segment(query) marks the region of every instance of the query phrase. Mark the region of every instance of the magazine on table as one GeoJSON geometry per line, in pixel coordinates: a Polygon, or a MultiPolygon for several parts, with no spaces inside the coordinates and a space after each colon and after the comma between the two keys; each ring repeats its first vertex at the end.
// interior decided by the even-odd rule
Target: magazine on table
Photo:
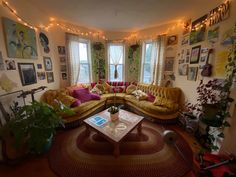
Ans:
{"type": "Polygon", "coordinates": [[[95,116],[91,118],[88,120],[97,126],[101,126],[108,122],[108,120],[100,116],[95,116]]]}

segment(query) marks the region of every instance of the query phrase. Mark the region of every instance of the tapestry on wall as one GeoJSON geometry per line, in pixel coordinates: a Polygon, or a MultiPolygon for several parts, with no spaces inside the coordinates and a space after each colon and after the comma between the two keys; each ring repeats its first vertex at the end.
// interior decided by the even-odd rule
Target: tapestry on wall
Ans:
{"type": "Polygon", "coordinates": [[[3,18],[3,23],[5,35],[7,52],[9,58],[17,58],[32,59],[36,59],[38,55],[37,53],[36,38],[35,30],[30,28],[26,26],[11,20],[7,18],[3,18]]]}
{"type": "Polygon", "coordinates": [[[130,45],[128,51],[128,70],[127,81],[138,81],[140,64],[141,58],[141,48],[140,44],[133,44],[135,45],[130,45]]]}
{"type": "Polygon", "coordinates": [[[101,42],[94,42],[92,45],[92,62],[93,78],[95,82],[96,82],[100,80],[104,80],[106,77],[106,69],[105,52],[105,48],[103,43],[101,42]]]}

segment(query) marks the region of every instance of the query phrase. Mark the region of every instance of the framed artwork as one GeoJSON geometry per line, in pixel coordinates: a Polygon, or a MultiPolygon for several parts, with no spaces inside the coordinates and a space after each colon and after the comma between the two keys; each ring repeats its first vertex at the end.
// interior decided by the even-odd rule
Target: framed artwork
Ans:
{"type": "Polygon", "coordinates": [[[44,66],[46,71],[52,71],[52,62],[50,57],[43,57],[44,61],[44,66]]]}
{"type": "Polygon", "coordinates": [[[67,70],[67,66],[65,65],[60,65],[60,71],[62,72],[66,72],[67,70]]]}
{"type": "Polygon", "coordinates": [[[43,49],[44,53],[49,53],[50,52],[49,43],[49,39],[48,38],[44,33],[40,32],[39,35],[40,42],[43,49]]]}
{"type": "Polygon", "coordinates": [[[5,60],[5,62],[7,70],[16,70],[16,68],[15,61],[11,59],[9,60],[5,60]]]}
{"type": "Polygon", "coordinates": [[[200,44],[199,46],[193,47],[191,53],[190,64],[194,64],[199,62],[200,53],[201,49],[201,48],[200,44]]]}
{"type": "Polygon", "coordinates": [[[166,57],[165,62],[165,67],[164,71],[173,71],[174,61],[174,57],[166,57]]]}
{"type": "Polygon", "coordinates": [[[186,36],[183,36],[181,43],[181,45],[188,45],[189,43],[189,35],[184,35],[186,36]]]}
{"type": "Polygon", "coordinates": [[[184,76],[186,76],[188,72],[188,64],[179,64],[179,68],[178,69],[179,75],[184,76]]]}
{"type": "Polygon", "coordinates": [[[37,64],[37,69],[42,69],[42,64],[37,64]]]}
{"type": "Polygon", "coordinates": [[[38,79],[41,80],[45,80],[46,77],[45,72],[37,72],[38,79]]]}
{"type": "Polygon", "coordinates": [[[47,78],[47,82],[50,83],[54,82],[54,77],[53,72],[47,72],[46,74],[47,78]]]}
{"type": "Polygon", "coordinates": [[[219,26],[216,27],[208,30],[208,37],[207,37],[209,42],[214,43],[216,43],[218,41],[219,37],[219,26]]]}
{"type": "Polygon", "coordinates": [[[196,81],[197,77],[198,69],[198,67],[189,67],[188,70],[187,80],[194,81],[196,81]]]}
{"type": "Polygon", "coordinates": [[[35,68],[33,63],[18,63],[19,75],[20,73],[21,81],[23,86],[27,85],[31,85],[32,84],[37,83],[35,68]]]}
{"type": "Polygon", "coordinates": [[[67,73],[61,73],[63,81],[64,80],[68,79],[67,78],[67,73]]]}
{"type": "Polygon", "coordinates": [[[65,55],[66,51],[65,53],[65,46],[58,46],[58,51],[59,55],[65,55]]]}
{"type": "Polygon", "coordinates": [[[197,28],[199,29],[194,29],[195,25],[199,24],[200,23],[204,20],[207,19],[208,15],[206,15],[202,16],[202,17],[198,19],[193,22],[192,23],[192,30],[190,34],[190,45],[192,45],[199,42],[204,41],[205,37],[206,27],[206,25],[202,25],[204,26],[197,28]]]}
{"type": "Polygon", "coordinates": [[[35,30],[28,27],[24,25],[4,17],[3,20],[3,26],[6,44],[7,54],[9,58],[14,58],[33,59],[37,59],[38,55],[37,53],[36,38],[35,30]]]}
{"type": "Polygon", "coordinates": [[[167,39],[167,46],[172,45],[176,45],[178,42],[178,36],[176,35],[171,35],[173,36],[168,36],[167,39]]]}

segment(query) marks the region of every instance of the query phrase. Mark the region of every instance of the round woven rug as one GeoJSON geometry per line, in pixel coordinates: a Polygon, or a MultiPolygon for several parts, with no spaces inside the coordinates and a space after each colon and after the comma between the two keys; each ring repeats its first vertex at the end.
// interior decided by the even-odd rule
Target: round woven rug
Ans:
{"type": "Polygon", "coordinates": [[[123,141],[120,146],[120,155],[117,159],[113,155],[113,146],[108,142],[93,131],[88,138],[85,134],[85,128],[84,126],[58,134],[55,138],[55,140],[49,154],[49,162],[52,170],[58,175],[62,177],[182,177],[191,170],[192,160],[192,152],[186,141],[179,135],[176,144],[179,149],[184,156],[184,159],[174,146],[165,144],[162,139],[163,127],[156,124],[144,121],[142,128],[142,136],[137,136],[136,130],[133,130],[123,141]]]}

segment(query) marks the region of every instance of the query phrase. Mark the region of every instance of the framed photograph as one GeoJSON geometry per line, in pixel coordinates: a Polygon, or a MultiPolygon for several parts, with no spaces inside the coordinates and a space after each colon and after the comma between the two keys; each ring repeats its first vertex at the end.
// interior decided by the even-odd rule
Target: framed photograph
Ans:
{"type": "Polygon", "coordinates": [[[165,62],[165,67],[164,71],[173,71],[174,61],[174,57],[166,57],[165,62]]]}
{"type": "Polygon", "coordinates": [[[67,78],[67,73],[61,73],[63,81],[64,80],[68,79],[67,78]]]}
{"type": "Polygon", "coordinates": [[[42,69],[42,64],[37,64],[37,69],[42,69]]]}
{"type": "Polygon", "coordinates": [[[16,68],[15,61],[11,59],[9,60],[5,60],[7,70],[16,70],[16,68]]]}
{"type": "Polygon", "coordinates": [[[186,36],[183,36],[181,43],[181,45],[188,45],[189,43],[189,35],[184,35],[186,36]]]}
{"type": "Polygon", "coordinates": [[[41,80],[45,80],[46,77],[45,72],[37,72],[38,79],[41,80]]]}
{"type": "Polygon", "coordinates": [[[58,57],[60,58],[60,62],[62,63],[66,63],[66,58],[67,57],[63,56],[58,57]]]}
{"type": "Polygon", "coordinates": [[[176,45],[178,42],[178,36],[176,35],[171,35],[173,36],[168,36],[167,39],[167,46],[172,45],[176,45]]]}
{"type": "Polygon", "coordinates": [[[208,32],[208,37],[207,37],[209,42],[214,43],[216,43],[218,41],[219,37],[219,26],[217,26],[217,27],[209,29],[208,32]]]}
{"type": "Polygon", "coordinates": [[[46,53],[46,54],[50,52],[49,44],[49,40],[47,36],[45,36],[47,35],[42,32],[39,33],[39,37],[41,45],[41,46],[43,49],[44,53],[46,53]]]}
{"type": "Polygon", "coordinates": [[[184,76],[186,76],[188,72],[188,64],[179,64],[179,69],[178,67],[179,75],[184,76]]]}
{"type": "Polygon", "coordinates": [[[37,83],[35,68],[33,63],[18,63],[19,75],[20,73],[21,81],[23,86],[27,85],[31,85],[32,84],[37,83]]]}
{"type": "Polygon", "coordinates": [[[199,42],[204,41],[206,34],[205,36],[206,29],[206,25],[203,25],[203,26],[196,29],[194,28],[195,26],[196,25],[202,22],[202,21],[207,19],[208,15],[205,15],[201,17],[193,22],[192,23],[192,30],[190,34],[190,45],[192,45],[199,42]]]}
{"type": "Polygon", "coordinates": [[[35,30],[28,27],[22,24],[9,19],[4,17],[3,19],[2,17],[3,22],[3,26],[6,44],[7,54],[9,58],[14,58],[33,59],[37,59],[38,55],[37,52],[36,37],[35,30]]]}
{"type": "Polygon", "coordinates": [[[194,64],[199,62],[200,53],[201,49],[201,48],[200,44],[199,46],[193,47],[191,53],[190,64],[194,64]]]}
{"type": "Polygon", "coordinates": [[[196,81],[197,77],[198,69],[198,67],[189,67],[188,70],[187,80],[194,81],[196,81]]]}
{"type": "Polygon", "coordinates": [[[65,55],[66,51],[65,53],[65,46],[58,46],[58,51],[59,55],[65,55]]]}
{"type": "Polygon", "coordinates": [[[60,65],[60,71],[62,72],[66,72],[67,70],[67,66],[65,65],[60,65]]]}
{"type": "Polygon", "coordinates": [[[54,77],[53,72],[47,72],[46,74],[47,78],[47,82],[50,83],[54,82],[54,77]]]}
{"type": "Polygon", "coordinates": [[[44,61],[44,66],[46,71],[52,71],[52,62],[50,57],[43,57],[44,61]]]}

